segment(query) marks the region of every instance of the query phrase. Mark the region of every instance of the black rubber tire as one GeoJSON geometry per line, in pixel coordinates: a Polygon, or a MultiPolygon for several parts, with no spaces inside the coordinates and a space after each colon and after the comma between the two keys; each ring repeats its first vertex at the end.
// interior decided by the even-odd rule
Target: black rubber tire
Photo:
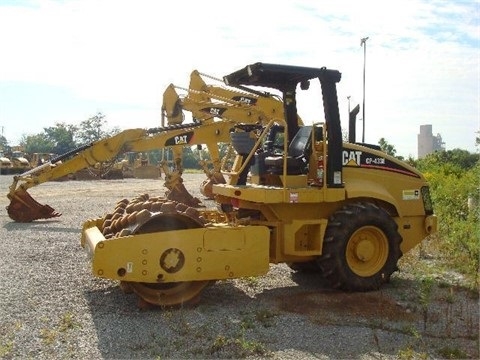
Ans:
{"type": "Polygon", "coordinates": [[[398,226],[386,211],[371,203],[363,202],[349,204],[337,211],[330,217],[324,238],[322,255],[317,259],[318,265],[322,270],[322,274],[334,288],[353,291],[369,291],[379,289],[382,284],[388,282],[392,273],[398,270],[397,263],[402,255],[400,247],[403,237],[397,232],[398,226]]]}
{"type": "Polygon", "coordinates": [[[321,272],[321,270],[316,260],[311,260],[313,261],[303,262],[292,263],[288,264],[288,265],[291,269],[297,272],[308,273],[317,273],[321,272]]]}

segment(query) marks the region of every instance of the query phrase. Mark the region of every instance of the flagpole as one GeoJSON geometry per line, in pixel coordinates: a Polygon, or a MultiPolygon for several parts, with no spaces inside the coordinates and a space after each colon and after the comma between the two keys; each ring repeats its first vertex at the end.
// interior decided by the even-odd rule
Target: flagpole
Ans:
{"type": "Polygon", "coordinates": [[[369,38],[370,37],[366,37],[361,39],[361,46],[363,46],[364,50],[364,55],[363,74],[363,97],[362,116],[363,127],[362,136],[362,143],[365,143],[365,79],[366,59],[366,42],[369,38]]]}

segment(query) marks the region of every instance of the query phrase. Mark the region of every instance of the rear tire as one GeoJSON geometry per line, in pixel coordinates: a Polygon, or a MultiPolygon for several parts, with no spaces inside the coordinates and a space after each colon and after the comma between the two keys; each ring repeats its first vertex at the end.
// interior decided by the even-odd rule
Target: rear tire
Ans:
{"type": "Polygon", "coordinates": [[[304,262],[289,263],[288,265],[292,270],[296,272],[309,273],[317,273],[321,272],[321,270],[316,260],[312,260],[313,261],[304,262]]]}
{"type": "Polygon", "coordinates": [[[377,290],[383,283],[388,282],[392,273],[397,270],[397,263],[402,254],[399,246],[403,239],[397,231],[398,226],[386,211],[371,203],[355,203],[346,205],[331,216],[326,231],[323,244],[323,254],[317,260],[323,275],[333,287],[345,290],[360,291],[377,290]]]}

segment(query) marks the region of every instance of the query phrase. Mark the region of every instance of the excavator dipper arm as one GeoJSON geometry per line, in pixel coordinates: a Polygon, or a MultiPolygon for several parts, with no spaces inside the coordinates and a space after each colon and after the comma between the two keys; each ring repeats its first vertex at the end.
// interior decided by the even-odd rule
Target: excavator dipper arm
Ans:
{"type": "Polygon", "coordinates": [[[18,222],[30,222],[42,218],[46,219],[60,216],[61,214],[48,205],[43,205],[37,202],[27,191],[30,188],[45,182],[55,180],[77,171],[111,159],[117,155],[124,149],[125,145],[134,140],[139,139],[147,135],[144,129],[131,129],[122,132],[116,135],[85,146],[57,157],[42,165],[17,176],[14,176],[14,180],[7,195],[11,203],[6,208],[11,219],[18,222]],[[63,162],[65,158],[70,158],[63,162]]]}
{"type": "MultiPolygon", "coordinates": [[[[168,147],[180,147],[198,144],[206,144],[208,148],[212,148],[221,142],[230,143],[230,131],[236,124],[232,121],[226,119],[222,121],[200,122],[175,125],[164,128],[146,130],[142,129],[130,129],[113,136],[88,145],[77,151],[73,151],[63,155],[49,162],[15,177],[7,195],[10,201],[7,211],[11,219],[18,222],[29,222],[39,219],[47,219],[61,215],[48,205],[41,205],[28,194],[28,189],[46,182],[55,180],[67,175],[102,162],[108,161],[125,151],[143,152],[168,147]],[[59,160],[69,157],[65,162],[59,160]]],[[[179,169],[179,176],[172,175],[169,184],[175,183],[169,187],[172,196],[186,191],[183,186],[181,178],[181,169],[179,169]]],[[[181,159],[181,152],[176,152],[176,157],[181,159]]],[[[186,198],[182,196],[180,200],[184,202],[186,198]]],[[[221,109],[228,110],[228,106],[221,109]]],[[[230,111],[225,111],[226,115],[230,111]]]]}
{"type": "MultiPolygon", "coordinates": [[[[7,195],[10,200],[7,211],[11,219],[18,222],[29,222],[39,219],[46,219],[62,215],[48,205],[41,205],[27,193],[28,189],[46,182],[55,180],[101,162],[109,161],[124,151],[148,151],[168,147],[180,147],[201,143],[212,143],[229,141],[229,133],[232,123],[219,121],[206,124],[196,123],[173,125],[169,127],[148,130],[140,129],[130,129],[108,138],[93,143],[60,156],[40,166],[15,177],[7,195]]],[[[183,187],[181,178],[173,176],[169,183],[171,191],[176,186],[183,187]]],[[[182,190],[177,188],[172,192],[172,196],[182,190]]],[[[185,200],[185,196],[181,196],[180,200],[185,200]]]]}

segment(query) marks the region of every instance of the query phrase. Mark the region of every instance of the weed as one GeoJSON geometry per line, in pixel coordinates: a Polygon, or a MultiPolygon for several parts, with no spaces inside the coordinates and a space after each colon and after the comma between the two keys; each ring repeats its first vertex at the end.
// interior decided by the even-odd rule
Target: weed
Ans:
{"type": "Polygon", "coordinates": [[[450,287],[449,292],[445,299],[447,303],[452,304],[453,304],[455,299],[455,295],[453,290],[454,289],[450,287]]]}
{"type": "Polygon", "coordinates": [[[2,341],[0,344],[0,358],[4,358],[5,357],[12,351],[14,343],[13,340],[8,340],[5,342],[2,341]]]}
{"type": "Polygon", "coordinates": [[[464,359],[468,357],[468,355],[463,351],[457,348],[452,348],[447,346],[440,349],[438,352],[441,357],[447,359],[464,359]]]}
{"type": "Polygon", "coordinates": [[[413,359],[415,355],[415,351],[409,346],[404,349],[400,349],[397,354],[399,359],[404,360],[408,360],[413,359]]]}
{"type": "Polygon", "coordinates": [[[242,349],[241,354],[242,356],[255,355],[265,355],[267,352],[265,346],[261,343],[257,341],[249,341],[244,338],[243,338],[235,340],[237,344],[239,344],[241,351],[242,349]]]}
{"type": "Polygon", "coordinates": [[[71,312],[67,312],[62,315],[57,325],[53,329],[45,328],[40,330],[40,337],[46,345],[52,344],[58,337],[62,333],[64,333],[73,328],[80,327],[80,325],[75,321],[74,316],[71,312]]]}
{"type": "Polygon", "coordinates": [[[399,350],[397,354],[398,355],[398,359],[404,360],[421,359],[428,359],[429,357],[427,353],[418,353],[410,346],[409,346],[404,349],[399,350]]]}
{"type": "Polygon", "coordinates": [[[48,345],[52,344],[56,339],[58,334],[59,333],[55,330],[49,329],[41,329],[40,332],[40,336],[45,344],[48,345]]]}
{"type": "Polygon", "coordinates": [[[245,336],[245,332],[246,328],[242,325],[241,330],[238,339],[235,339],[235,344],[240,348],[242,357],[245,356],[253,354],[261,355],[266,353],[266,350],[264,346],[260,342],[247,340],[245,336]]]}
{"type": "Polygon", "coordinates": [[[219,335],[214,341],[211,347],[211,352],[214,353],[219,351],[227,345],[229,341],[225,336],[221,335],[219,335]]]}
{"type": "Polygon", "coordinates": [[[398,359],[426,359],[431,357],[427,354],[428,347],[425,341],[420,332],[414,325],[409,325],[404,328],[402,332],[412,338],[410,340],[405,348],[398,351],[398,359]],[[414,349],[419,349],[424,352],[420,352],[414,349]]]}
{"type": "Polygon", "coordinates": [[[403,328],[401,332],[407,335],[412,336],[419,339],[420,335],[417,329],[414,325],[410,324],[404,327],[403,328]]]}
{"type": "Polygon", "coordinates": [[[222,358],[226,357],[235,358],[243,358],[248,356],[257,355],[267,355],[268,352],[264,345],[257,341],[251,341],[246,339],[243,335],[238,338],[228,338],[220,334],[214,341],[210,349],[210,353],[219,355],[222,358]]]}
{"type": "Polygon", "coordinates": [[[64,332],[70,329],[81,326],[75,321],[73,313],[67,312],[61,317],[58,329],[60,332],[64,332]]]}
{"type": "Polygon", "coordinates": [[[268,352],[264,345],[259,341],[247,339],[246,334],[247,330],[254,328],[256,320],[263,324],[267,323],[272,316],[274,316],[273,313],[267,310],[262,310],[257,312],[253,317],[251,314],[242,314],[244,315],[243,319],[239,322],[240,327],[236,336],[231,338],[219,334],[213,341],[213,343],[210,348],[210,353],[222,358],[226,357],[239,358],[255,355],[265,356],[268,352]]]}
{"type": "Polygon", "coordinates": [[[428,309],[430,305],[431,301],[432,290],[433,288],[434,282],[432,278],[431,277],[427,277],[422,280],[421,285],[419,297],[420,297],[420,304],[422,309],[424,324],[424,330],[426,330],[428,318],[428,309]]]}
{"type": "Polygon", "coordinates": [[[438,285],[439,288],[450,288],[452,284],[447,281],[439,281],[437,285],[438,285]]]}
{"type": "Polygon", "coordinates": [[[250,329],[254,328],[254,322],[252,318],[250,317],[245,317],[241,322],[241,327],[244,331],[246,329],[250,329]]]}
{"type": "Polygon", "coordinates": [[[15,322],[17,323],[3,325],[0,329],[0,358],[7,357],[13,349],[14,345],[14,340],[15,332],[19,330],[22,326],[20,322],[15,322]]]}
{"type": "Polygon", "coordinates": [[[273,326],[273,320],[277,315],[278,314],[268,309],[261,309],[263,310],[258,310],[255,315],[255,319],[265,327],[269,327],[273,326]]]}
{"type": "Polygon", "coordinates": [[[413,326],[409,326],[404,329],[405,334],[409,335],[413,338],[406,348],[398,350],[398,359],[428,359],[428,353],[418,353],[414,348],[419,345],[423,349],[425,346],[423,339],[419,331],[413,326]]]}

